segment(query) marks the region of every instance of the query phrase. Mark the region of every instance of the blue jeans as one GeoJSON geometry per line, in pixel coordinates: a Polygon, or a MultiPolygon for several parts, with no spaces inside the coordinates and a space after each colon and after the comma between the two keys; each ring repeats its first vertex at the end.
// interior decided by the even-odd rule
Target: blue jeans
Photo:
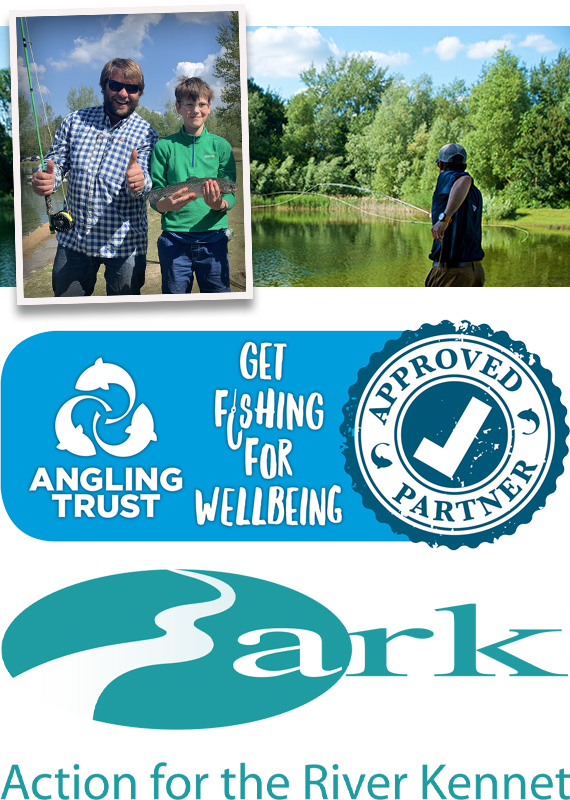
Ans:
{"type": "Polygon", "coordinates": [[[102,263],[105,267],[107,296],[126,295],[140,295],[140,290],[145,281],[146,254],[132,255],[127,257],[107,258],[99,256],[90,256],[58,244],[53,267],[52,280],[53,293],[57,297],[68,297],[91,296],[94,290],[97,278],[97,273],[102,263]]]}
{"type": "Polygon", "coordinates": [[[202,238],[213,238],[213,241],[193,241],[194,237],[199,238],[201,234],[179,234],[164,230],[157,242],[157,246],[162,276],[162,294],[184,294],[191,293],[195,274],[200,291],[206,293],[230,292],[229,277],[229,264],[226,231],[206,232],[202,238]]]}

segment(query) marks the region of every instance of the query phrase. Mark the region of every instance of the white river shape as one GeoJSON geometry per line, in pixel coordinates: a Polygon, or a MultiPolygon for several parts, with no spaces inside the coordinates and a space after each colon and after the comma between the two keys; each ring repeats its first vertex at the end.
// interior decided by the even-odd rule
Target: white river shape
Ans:
{"type": "Polygon", "coordinates": [[[185,570],[168,570],[178,574],[194,578],[217,589],[221,595],[213,600],[171,607],[158,613],[153,621],[166,633],[159,638],[109,645],[64,656],[31,669],[16,678],[17,685],[25,694],[32,693],[54,702],[70,712],[93,718],[95,707],[100,696],[107,686],[116,679],[129,672],[147,666],[183,662],[200,659],[212,651],[214,643],[210,636],[194,626],[197,620],[216,615],[230,608],[235,601],[235,592],[229,585],[213,577],[185,570]]]}

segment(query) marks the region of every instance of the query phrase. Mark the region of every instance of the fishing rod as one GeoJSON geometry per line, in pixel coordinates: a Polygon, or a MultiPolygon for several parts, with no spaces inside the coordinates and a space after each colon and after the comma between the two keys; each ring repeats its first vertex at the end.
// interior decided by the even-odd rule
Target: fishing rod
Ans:
{"type": "MultiPolygon", "coordinates": [[[[20,17],[21,32],[27,72],[32,107],[39,149],[41,168],[45,173],[45,165],[41,139],[40,130],[36,107],[32,80],[28,55],[28,42],[25,35],[24,28],[24,18],[20,17]]],[[[54,213],[50,194],[44,197],[48,216],[50,233],[63,232],[68,232],[74,225],[74,220],[69,210],[64,210],[54,213]]]]}
{"type": "MultiPolygon", "coordinates": [[[[311,193],[315,194],[314,189],[323,186],[330,186],[353,189],[372,194],[375,194],[413,209],[427,215],[431,218],[431,213],[426,210],[407,202],[375,190],[371,190],[365,187],[336,183],[319,183],[302,192],[296,193],[300,196],[311,193]]],[[[494,223],[481,223],[486,227],[501,227],[513,229],[526,234],[521,243],[525,241],[530,235],[529,231],[520,227],[508,224],[494,223]]],[[[413,224],[417,220],[404,220],[385,217],[366,211],[368,214],[399,222],[409,222],[413,224]]],[[[265,208],[292,202],[293,198],[278,204],[262,205],[254,206],[254,208],[265,208]]],[[[292,192],[282,191],[284,192],[268,193],[268,196],[283,194],[291,194],[292,192]]],[[[350,207],[355,207],[349,203],[344,203],[350,207]]],[[[334,198],[338,201],[341,202],[338,198],[334,198]]],[[[419,223],[422,224],[432,224],[430,223],[419,223]]]]}
{"type": "MultiPolygon", "coordinates": [[[[314,189],[323,186],[329,186],[353,189],[357,189],[360,191],[378,195],[411,208],[427,215],[427,216],[431,216],[430,212],[409,203],[375,190],[371,190],[365,187],[336,183],[318,183],[298,194],[300,195],[314,193],[314,189]]],[[[268,196],[279,194],[289,194],[292,192],[283,192],[269,193],[268,196]]],[[[272,207],[270,206],[256,206],[257,208],[268,207],[272,207]]],[[[283,201],[287,203],[291,201],[283,201]]]]}

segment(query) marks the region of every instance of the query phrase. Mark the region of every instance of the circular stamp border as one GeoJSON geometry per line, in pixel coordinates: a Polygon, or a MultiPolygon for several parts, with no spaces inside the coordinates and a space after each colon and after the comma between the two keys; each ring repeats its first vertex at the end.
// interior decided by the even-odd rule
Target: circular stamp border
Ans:
{"type": "Polygon", "coordinates": [[[345,470],[352,479],[352,488],[360,494],[364,506],[373,511],[378,521],[388,525],[395,533],[404,535],[414,542],[424,542],[433,547],[444,546],[454,550],[462,546],[474,548],[483,542],[492,543],[501,536],[513,534],[519,525],[529,523],[535,512],[544,506],[547,497],[555,491],[557,480],[563,472],[563,460],[568,452],[567,439],[569,432],[565,419],[567,411],[561,400],[561,391],[552,381],[552,373],[541,364],[540,357],[529,352],[523,342],[512,340],[505,331],[495,331],[487,325],[475,325],[465,320],[458,323],[445,320],[435,325],[427,323],[416,330],[404,332],[399,338],[388,341],[380,352],[372,354],[368,364],[359,370],[356,382],[349,388],[349,400],[343,407],[343,422],[339,429],[344,441],[342,447],[345,458],[345,470]],[[510,351],[526,365],[541,385],[550,403],[554,425],[554,443],[551,466],[542,483],[538,488],[532,502],[523,507],[514,517],[483,533],[453,534],[432,533],[412,527],[403,519],[385,509],[376,498],[363,477],[358,463],[354,438],[354,424],[362,395],[372,377],[385,362],[406,346],[423,339],[451,335],[460,340],[468,335],[495,342],[510,351]]]}

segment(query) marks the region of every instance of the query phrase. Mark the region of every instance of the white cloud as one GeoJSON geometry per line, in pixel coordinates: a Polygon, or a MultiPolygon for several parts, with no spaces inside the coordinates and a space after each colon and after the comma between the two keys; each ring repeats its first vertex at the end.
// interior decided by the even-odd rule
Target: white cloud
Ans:
{"type": "Polygon", "coordinates": [[[189,23],[202,25],[217,24],[222,24],[227,22],[228,18],[228,12],[182,12],[175,15],[178,20],[183,23],[189,23]]]}
{"type": "Polygon", "coordinates": [[[166,85],[167,95],[169,99],[174,99],[174,91],[178,81],[178,76],[193,77],[198,77],[205,81],[213,90],[215,95],[212,104],[213,109],[219,104],[221,92],[224,86],[223,82],[213,76],[213,72],[216,60],[222,51],[215,54],[209,54],[205,60],[200,62],[179,62],[173,71],[173,76],[166,85]]]}
{"type": "Polygon", "coordinates": [[[254,31],[248,32],[248,71],[251,76],[276,77],[297,77],[300,71],[309,67],[312,62],[318,68],[322,68],[329,57],[339,57],[340,51],[332,40],[326,40],[317,28],[311,27],[262,27],[254,31]]]}
{"type": "MultiPolygon", "coordinates": [[[[36,64],[34,69],[31,70],[32,78],[32,85],[34,89],[35,100],[39,112],[41,104],[41,99],[38,94],[49,94],[48,87],[38,82],[39,77],[44,75],[46,71],[46,67],[41,64],[36,64]]],[[[24,92],[26,96],[29,96],[29,81],[26,66],[23,58],[19,56],[17,59],[18,89],[19,92],[24,92]]]]}
{"type": "Polygon", "coordinates": [[[535,49],[540,53],[545,53],[557,49],[557,45],[542,34],[530,34],[518,45],[521,47],[530,47],[535,49]]]}
{"type": "Polygon", "coordinates": [[[122,57],[129,57],[137,59],[142,57],[141,45],[149,36],[149,30],[162,19],[163,14],[133,14],[124,16],[122,21],[118,27],[107,28],[99,39],[95,40],[79,37],[74,40],[72,49],[64,59],[47,61],[55,68],[61,70],[80,64],[97,66],[99,68],[105,63],[113,58],[122,57]]]}
{"type": "Polygon", "coordinates": [[[486,41],[481,41],[467,46],[467,56],[472,59],[483,59],[493,57],[500,49],[510,48],[512,44],[511,38],[505,37],[501,39],[493,39],[486,41]]]}
{"type": "Polygon", "coordinates": [[[441,61],[448,61],[454,59],[465,47],[457,36],[447,36],[442,39],[432,48],[441,61]]]}
{"type": "Polygon", "coordinates": [[[349,56],[354,57],[358,56],[368,58],[372,57],[377,67],[396,67],[404,65],[410,62],[411,57],[409,53],[399,51],[395,52],[391,51],[386,53],[375,51],[355,51],[348,54],[349,56]]]}

